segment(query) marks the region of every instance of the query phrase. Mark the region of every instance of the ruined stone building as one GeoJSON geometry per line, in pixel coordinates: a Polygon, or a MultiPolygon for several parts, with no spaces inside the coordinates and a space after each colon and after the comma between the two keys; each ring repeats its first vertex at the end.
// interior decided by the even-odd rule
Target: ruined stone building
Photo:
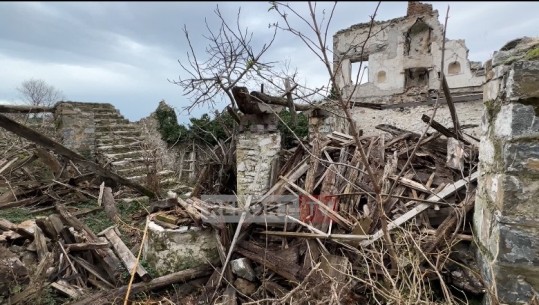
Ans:
{"type": "MultiPolygon", "coordinates": [[[[432,5],[409,1],[406,16],[374,23],[371,28],[371,22],[356,24],[333,35],[334,65],[338,71],[338,84],[347,96],[352,95],[352,99],[356,104],[354,111],[359,127],[367,133],[380,132],[373,129],[376,125],[385,123],[416,131],[424,127],[424,123],[417,117],[419,113],[426,112],[432,108],[432,93],[440,89],[440,78],[443,35],[443,26],[440,22],[438,11],[432,9],[432,5]],[[364,72],[362,81],[357,81],[364,72]],[[357,72],[360,64],[362,71],[357,72]]],[[[463,40],[452,40],[446,39],[443,71],[456,101],[462,103],[457,105],[465,123],[479,125],[481,112],[481,86],[484,80],[484,70],[480,62],[472,62],[468,60],[468,51],[463,40]]],[[[441,109],[438,116],[444,125],[449,117],[446,113],[448,109],[441,109]]],[[[474,136],[479,136],[479,129],[469,130],[474,136]]]]}

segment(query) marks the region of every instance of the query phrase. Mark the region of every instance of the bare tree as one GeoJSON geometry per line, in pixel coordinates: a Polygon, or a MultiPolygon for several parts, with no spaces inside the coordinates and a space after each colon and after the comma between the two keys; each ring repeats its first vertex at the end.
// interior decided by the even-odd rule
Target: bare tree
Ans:
{"type": "MultiPolygon", "coordinates": [[[[281,23],[274,23],[272,27],[290,33],[306,46],[322,65],[328,76],[328,84],[322,91],[329,93],[332,88],[332,98],[325,100],[341,110],[351,127],[350,132],[355,144],[361,162],[374,191],[374,198],[367,216],[380,222],[375,227],[381,227],[383,242],[383,249],[374,249],[373,253],[368,247],[354,253],[369,254],[365,261],[382,258],[376,265],[381,266],[387,265],[387,257],[390,261],[387,277],[388,281],[383,283],[395,291],[383,292],[385,288],[375,283],[370,285],[375,294],[386,294],[385,298],[390,299],[394,297],[400,303],[402,294],[397,284],[408,278],[399,273],[403,270],[398,258],[402,252],[389,233],[388,224],[391,220],[385,210],[386,203],[394,191],[396,181],[391,184],[378,175],[364,150],[356,124],[352,116],[351,110],[354,92],[360,90],[362,63],[355,76],[355,83],[348,88],[343,87],[339,81],[341,64],[340,59],[335,60],[331,46],[330,24],[334,16],[336,4],[328,10],[317,9],[317,3],[308,2],[306,14],[287,2],[272,2],[269,10],[277,13],[281,23]]],[[[266,53],[271,43],[267,45],[255,56],[246,51],[247,57],[239,57],[237,51],[251,50],[249,35],[240,35],[231,33],[248,33],[239,26],[232,31],[217,10],[222,26],[219,34],[208,37],[211,45],[205,50],[210,56],[209,60],[200,64],[191,45],[190,62],[190,68],[183,65],[184,70],[190,72],[191,78],[177,82],[191,96],[191,107],[205,101],[209,101],[218,94],[227,94],[233,106],[232,88],[242,82],[242,86],[249,80],[261,81],[284,93],[280,99],[271,102],[286,106],[292,89],[285,89],[299,87],[292,77],[293,84],[288,83],[283,86],[285,78],[275,78],[275,64],[259,66],[264,68],[264,73],[259,73],[254,67],[263,60],[262,55],[266,53]],[[222,71],[237,71],[235,75],[222,71]]],[[[370,18],[367,37],[350,48],[345,54],[353,51],[359,53],[362,59],[366,51],[367,42],[381,31],[384,27],[375,27],[375,20],[380,4],[379,2],[370,18]]],[[[431,120],[412,151],[406,163],[400,171],[397,180],[402,176],[406,168],[411,166],[411,162],[432,121],[431,120]]],[[[452,297],[441,275],[437,272],[446,303],[452,304],[452,297]]],[[[409,286],[417,288],[421,297],[425,296],[428,289],[422,286],[418,288],[414,285],[409,286]]],[[[270,103],[259,98],[251,92],[249,96],[261,103],[270,103]]],[[[295,92],[294,100],[306,101],[295,92]]],[[[423,259],[433,266],[431,262],[422,251],[423,259]]],[[[322,90],[314,88],[311,92],[320,94],[322,90]]],[[[307,146],[302,147],[315,158],[307,146]]],[[[437,96],[433,116],[438,106],[437,96]]],[[[414,241],[411,247],[415,250],[417,246],[414,241]]],[[[442,67],[444,58],[442,49],[442,67]]],[[[355,278],[360,282],[364,279],[355,278]]],[[[189,34],[185,32],[189,41],[189,34]]],[[[320,159],[321,164],[326,161],[320,159]]],[[[327,97],[328,93],[321,96],[327,97]]]]}
{"type": "Polygon", "coordinates": [[[40,106],[49,107],[59,100],[63,99],[63,93],[57,89],[53,86],[48,84],[43,80],[39,79],[28,79],[30,80],[23,81],[17,89],[22,95],[24,100],[29,104],[33,106],[40,106]]]}

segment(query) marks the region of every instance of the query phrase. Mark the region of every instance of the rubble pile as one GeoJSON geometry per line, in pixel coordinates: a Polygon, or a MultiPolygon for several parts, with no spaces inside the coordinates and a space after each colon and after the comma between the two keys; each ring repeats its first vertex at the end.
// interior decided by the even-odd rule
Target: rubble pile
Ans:
{"type": "MultiPolygon", "coordinates": [[[[27,210],[27,220],[13,221],[0,217],[0,268],[9,268],[10,276],[3,281],[2,297],[10,304],[28,303],[36,300],[45,289],[53,289],[63,302],[71,304],[120,303],[126,298],[136,300],[143,293],[155,292],[154,298],[169,299],[158,290],[180,283],[175,292],[176,302],[192,304],[264,304],[391,303],[406,299],[427,303],[462,302],[465,298],[482,295],[486,291],[473,263],[471,221],[477,177],[477,140],[461,132],[445,128],[428,117],[423,117],[437,132],[422,135],[387,125],[376,126],[387,133],[380,136],[359,137],[360,147],[352,136],[338,132],[311,135],[310,142],[303,141],[297,147],[282,152],[286,158],[268,191],[262,196],[208,196],[199,190],[186,194],[169,193],[166,199],[151,196],[150,205],[128,217],[129,224],[121,217],[116,200],[122,192],[120,184],[150,196],[146,189],[102,168],[51,140],[32,134],[38,144],[26,158],[5,153],[0,159],[0,173],[4,179],[0,196],[0,212],[15,208],[27,210]],[[99,231],[92,230],[81,218],[97,212],[114,224],[99,231]],[[37,160],[44,164],[47,174],[36,175],[28,165],[37,160]],[[138,232],[133,244],[124,234],[126,226],[138,232]],[[79,205],[86,201],[96,202],[92,207],[79,205]]],[[[196,185],[211,184],[209,166],[199,178],[196,185]]]]}

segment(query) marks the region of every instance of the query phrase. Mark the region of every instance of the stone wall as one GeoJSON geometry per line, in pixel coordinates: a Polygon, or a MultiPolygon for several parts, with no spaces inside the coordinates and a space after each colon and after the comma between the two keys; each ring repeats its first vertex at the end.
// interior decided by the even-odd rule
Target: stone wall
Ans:
{"type": "MultiPolygon", "coordinates": [[[[378,110],[369,108],[353,107],[352,114],[354,119],[359,128],[363,130],[363,135],[373,135],[383,133],[374,127],[380,124],[388,124],[400,128],[422,134],[427,125],[421,119],[423,114],[432,116],[434,105],[424,105],[422,106],[397,108],[393,109],[378,110]]],[[[481,133],[481,128],[480,128],[483,103],[481,100],[461,103],[456,104],[459,121],[461,125],[472,125],[476,127],[464,129],[463,132],[472,136],[479,138],[481,133]]],[[[448,128],[454,128],[449,109],[445,103],[438,108],[436,113],[435,120],[441,124],[448,128]]],[[[436,132],[431,127],[428,132],[436,132]]]]}
{"type": "Polygon", "coordinates": [[[308,123],[309,140],[312,141],[314,133],[318,133],[321,140],[325,140],[326,136],[335,131],[347,134],[349,133],[349,124],[346,119],[344,111],[338,107],[334,105],[325,104],[316,109],[308,111],[307,114],[309,118],[308,123]]]}
{"type": "Polygon", "coordinates": [[[269,189],[272,175],[272,166],[278,160],[281,147],[281,138],[280,133],[276,132],[260,131],[253,131],[247,130],[239,134],[236,147],[237,173],[237,193],[239,196],[244,195],[262,195],[269,189]]]}
{"type": "Polygon", "coordinates": [[[57,105],[55,113],[55,119],[59,141],[65,146],[79,153],[85,157],[91,159],[95,157],[96,150],[95,139],[95,131],[96,127],[93,112],[83,110],[85,109],[76,103],[72,103],[62,102],[57,105]]]}
{"type": "MultiPolygon", "coordinates": [[[[415,82],[420,81],[420,89],[425,92],[429,89],[439,90],[440,81],[439,73],[442,69],[440,65],[441,61],[443,34],[443,27],[439,20],[438,12],[425,4],[412,2],[407,16],[374,23],[371,31],[369,23],[358,24],[337,32],[333,37],[334,65],[339,68],[338,81],[339,87],[344,89],[346,95],[352,95],[354,102],[366,97],[379,97],[404,93],[409,90],[409,86],[416,86],[415,82]],[[351,76],[352,65],[360,61],[368,62],[368,82],[357,86],[355,81],[356,75],[351,76]]],[[[443,70],[450,88],[476,87],[481,85],[484,80],[482,73],[478,70],[477,63],[473,63],[468,60],[468,50],[463,40],[448,40],[445,45],[445,61],[443,70]]]]}
{"type": "Polygon", "coordinates": [[[539,290],[539,120],[539,57],[534,60],[528,55],[539,48],[539,39],[526,39],[511,42],[495,54],[487,72],[487,83],[484,88],[485,109],[482,119],[482,131],[480,151],[480,176],[476,198],[474,221],[475,238],[479,247],[478,256],[483,274],[489,283],[493,284],[501,303],[512,304],[527,304],[535,293],[539,290]]]}

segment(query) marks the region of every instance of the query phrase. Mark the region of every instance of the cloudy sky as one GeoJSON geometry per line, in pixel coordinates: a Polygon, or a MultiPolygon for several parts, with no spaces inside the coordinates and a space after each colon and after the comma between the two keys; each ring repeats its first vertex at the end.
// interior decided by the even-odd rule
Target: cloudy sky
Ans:
{"type": "MultiPolygon", "coordinates": [[[[182,31],[183,25],[187,26],[195,48],[202,51],[207,44],[203,37],[206,33],[204,23],[206,17],[211,26],[216,25],[214,10],[218,4],[223,14],[234,22],[238,8],[242,8],[241,23],[254,32],[256,41],[265,41],[271,34],[268,24],[279,21],[278,15],[269,10],[269,2],[52,2],[0,2],[0,103],[20,103],[21,98],[16,88],[26,79],[41,79],[61,90],[68,100],[90,102],[108,102],[114,104],[130,120],[137,120],[151,113],[162,98],[178,110],[180,121],[186,122],[189,116],[199,116],[208,109],[197,108],[190,114],[179,111],[189,103],[180,87],[168,81],[178,79],[182,71],[178,62],[186,59],[187,45],[182,31]]],[[[451,39],[466,39],[470,60],[485,61],[508,40],[523,36],[539,36],[539,2],[433,2],[434,8],[438,10],[442,23],[448,4],[450,9],[447,37],[451,39]]],[[[327,78],[323,67],[302,43],[288,33],[279,32],[267,58],[290,62],[291,67],[297,67],[301,77],[314,86],[324,84],[327,78]]],[[[330,33],[354,24],[369,21],[377,2],[338,3],[330,33]]],[[[406,15],[407,2],[382,2],[376,20],[385,20],[406,15]]],[[[298,10],[307,12],[307,3],[294,3],[298,10]]],[[[330,7],[331,3],[321,2],[318,9],[330,7]]],[[[204,52],[198,54],[203,59],[204,52]]]]}

